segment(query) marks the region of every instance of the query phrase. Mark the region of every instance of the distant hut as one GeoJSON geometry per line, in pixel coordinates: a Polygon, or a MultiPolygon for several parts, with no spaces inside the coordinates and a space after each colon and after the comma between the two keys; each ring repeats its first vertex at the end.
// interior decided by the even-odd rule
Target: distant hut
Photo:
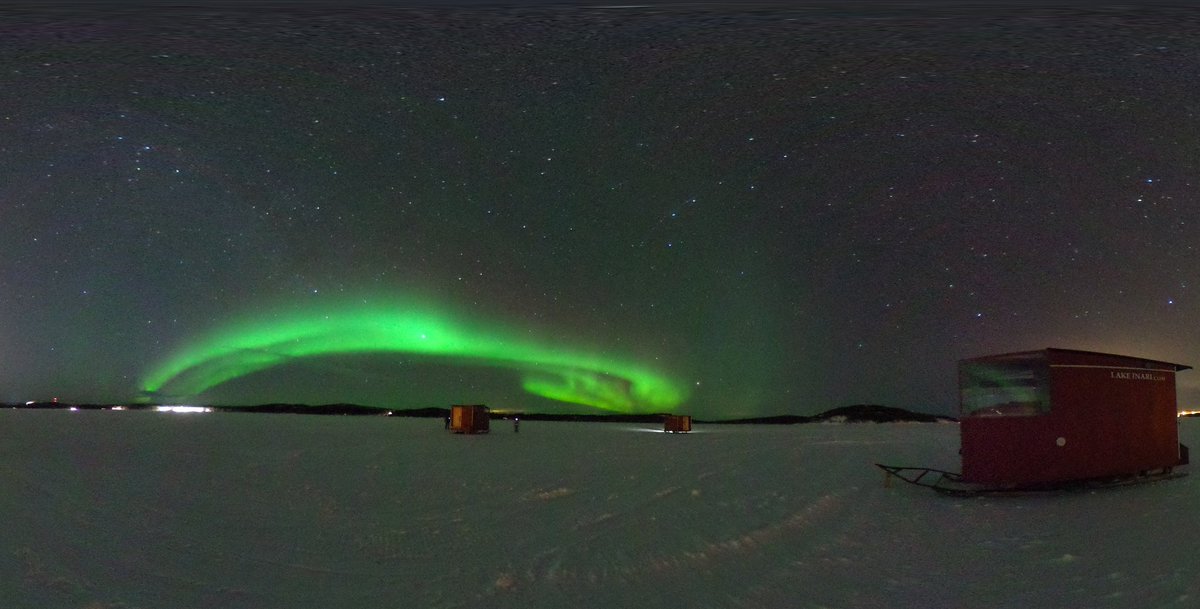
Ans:
{"type": "Polygon", "coordinates": [[[489,433],[490,428],[490,413],[488,407],[483,405],[453,405],[451,409],[449,430],[454,433],[469,434],[489,433]]]}
{"type": "Polygon", "coordinates": [[[1163,473],[1188,462],[1187,449],[1178,442],[1175,373],[1191,367],[1142,358],[1064,349],[1046,349],[966,359],[959,364],[961,412],[960,426],[962,482],[994,488],[1024,488],[1055,485],[1064,482],[1163,473]]]}
{"type": "Polygon", "coordinates": [[[692,417],[688,415],[664,415],[664,431],[667,433],[686,433],[692,431],[692,417]]]}

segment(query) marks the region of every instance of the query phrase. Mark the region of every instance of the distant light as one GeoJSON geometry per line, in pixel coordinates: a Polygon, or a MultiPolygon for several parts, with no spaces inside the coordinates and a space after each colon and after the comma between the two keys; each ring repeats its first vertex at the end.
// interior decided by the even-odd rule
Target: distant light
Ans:
{"type": "Polygon", "coordinates": [[[32,400],[25,402],[25,405],[32,405],[36,404],[36,401],[32,400]]]}
{"type": "Polygon", "coordinates": [[[1200,415],[1200,410],[1182,410],[1177,413],[1179,417],[1200,415]]]}
{"type": "Polygon", "coordinates": [[[205,413],[212,412],[212,408],[200,406],[175,405],[171,406],[156,406],[156,412],[188,413],[205,413]]]}
{"type": "Polygon", "coordinates": [[[73,412],[78,411],[78,408],[76,407],[70,407],[69,410],[73,412]]]}
{"type": "Polygon", "coordinates": [[[668,435],[686,435],[711,433],[711,430],[694,428],[690,431],[686,432],[671,432],[667,431],[662,427],[649,428],[643,427],[622,427],[622,431],[645,433],[654,433],[668,435]]]}
{"type": "Polygon", "coordinates": [[[116,411],[121,411],[126,410],[126,406],[114,406],[110,409],[116,411]]]}
{"type": "Polygon", "coordinates": [[[622,429],[625,431],[645,433],[666,433],[662,427],[649,428],[643,427],[623,427],[622,429]]]}

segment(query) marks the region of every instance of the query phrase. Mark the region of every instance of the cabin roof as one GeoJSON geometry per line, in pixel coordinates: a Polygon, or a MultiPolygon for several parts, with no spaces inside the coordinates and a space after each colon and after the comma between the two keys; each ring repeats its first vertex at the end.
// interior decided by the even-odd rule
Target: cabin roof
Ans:
{"type": "Polygon", "coordinates": [[[1118,358],[1143,362],[1170,367],[1177,371],[1190,370],[1192,366],[1141,357],[1092,351],[1058,348],[1046,348],[1044,349],[1004,353],[984,356],[962,360],[966,362],[985,361],[1040,354],[1060,353],[1070,355],[1096,356],[1118,358]]]}

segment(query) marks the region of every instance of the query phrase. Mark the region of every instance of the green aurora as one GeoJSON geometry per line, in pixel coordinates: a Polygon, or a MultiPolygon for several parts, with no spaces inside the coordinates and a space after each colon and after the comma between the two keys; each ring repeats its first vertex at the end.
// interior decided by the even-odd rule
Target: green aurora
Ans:
{"type": "Polygon", "coordinates": [[[623,413],[671,412],[687,398],[686,385],[642,365],[626,360],[508,336],[501,332],[480,330],[447,316],[406,306],[385,307],[360,305],[284,316],[263,316],[249,322],[231,324],[184,346],[148,374],[141,385],[145,399],[195,397],[223,383],[303,358],[353,354],[402,353],[514,370],[520,374],[523,390],[549,399],[623,413]]]}

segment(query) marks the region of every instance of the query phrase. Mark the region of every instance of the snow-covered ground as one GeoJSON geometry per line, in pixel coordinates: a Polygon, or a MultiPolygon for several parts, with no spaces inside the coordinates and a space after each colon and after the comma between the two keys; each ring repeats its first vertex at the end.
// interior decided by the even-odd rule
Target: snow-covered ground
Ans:
{"type": "MultiPolygon", "coordinates": [[[[957,469],[958,428],[952,424],[827,424],[780,427],[700,425],[690,436],[652,433],[643,425],[523,422],[519,434],[499,420],[487,436],[449,436],[440,420],[276,415],[0,410],[0,606],[11,609],[576,607],[1157,608],[1200,606],[1200,526],[1200,472],[1178,480],[1101,491],[1018,498],[951,498],[902,483],[886,487],[873,461],[957,469]]],[[[1182,440],[1200,450],[1200,419],[1181,421],[1182,440]]]]}

